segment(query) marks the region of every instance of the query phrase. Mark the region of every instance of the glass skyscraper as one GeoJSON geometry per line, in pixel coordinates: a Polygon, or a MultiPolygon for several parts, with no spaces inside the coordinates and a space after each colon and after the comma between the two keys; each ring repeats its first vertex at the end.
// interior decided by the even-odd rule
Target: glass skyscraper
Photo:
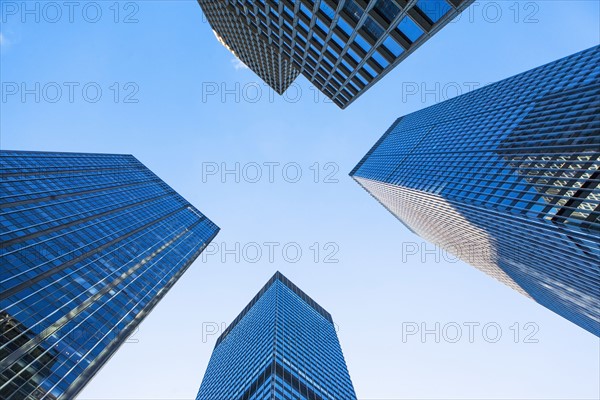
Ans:
{"type": "Polygon", "coordinates": [[[113,354],[179,278],[217,233],[219,228],[131,155],[120,155],[1,151],[0,156],[0,288],[0,397],[4,400],[37,399],[72,399],[113,354]]]}
{"type": "Polygon", "coordinates": [[[581,52],[400,118],[388,130],[350,173],[354,179],[413,232],[449,251],[593,334],[600,334],[600,48],[597,46],[581,52]]]}
{"type": "Polygon", "coordinates": [[[357,400],[345,362],[331,315],[278,271],[221,335],[218,339],[197,396],[198,400],[357,400]]]}
{"type": "Polygon", "coordinates": [[[279,94],[283,94],[301,72],[316,87],[340,107],[344,108],[380,79],[469,5],[474,0],[252,0],[198,0],[219,41],[279,94]]]}

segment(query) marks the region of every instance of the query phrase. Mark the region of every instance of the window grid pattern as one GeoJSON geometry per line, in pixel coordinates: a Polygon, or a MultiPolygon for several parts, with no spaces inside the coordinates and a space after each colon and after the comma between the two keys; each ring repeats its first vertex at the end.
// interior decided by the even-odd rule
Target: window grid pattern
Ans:
{"type": "Polygon", "coordinates": [[[8,400],[73,398],[127,338],[218,232],[219,228],[132,156],[119,155],[1,151],[0,240],[1,284],[0,303],[0,397],[8,400]]]}
{"type": "Polygon", "coordinates": [[[331,316],[285,277],[278,272],[263,288],[222,335],[217,342],[197,396],[198,400],[236,399],[276,400],[312,400],[357,399],[354,391],[331,316]]]}
{"type": "Polygon", "coordinates": [[[473,0],[287,0],[198,0],[200,5],[221,42],[270,86],[280,94],[286,90],[300,72],[337,105],[342,108],[346,107],[470,4],[473,0]]]}
{"type": "Polygon", "coordinates": [[[533,298],[538,302],[596,335],[600,335],[600,175],[600,46],[584,51],[403,117],[397,120],[354,169],[351,174],[360,184],[417,234],[468,259],[470,263],[533,298]],[[484,260],[465,248],[475,240],[487,255],[484,260]]]}
{"type": "Polygon", "coordinates": [[[249,21],[239,17],[239,11],[226,7],[222,2],[208,1],[203,3],[203,7],[218,40],[227,48],[241,61],[253,71],[266,83],[279,94],[283,94],[299,74],[290,61],[274,50],[268,43],[261,40],[253,31],[252,27],[256,28],[255,25],[248,25],[249,21]]]}

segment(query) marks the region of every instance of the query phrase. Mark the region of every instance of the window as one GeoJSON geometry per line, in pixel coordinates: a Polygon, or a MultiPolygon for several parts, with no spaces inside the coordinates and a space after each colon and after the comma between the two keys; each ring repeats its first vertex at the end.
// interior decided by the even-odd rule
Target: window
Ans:
{"type": "Polygon", "coordinates": [[[391,37],[387,37],[383,44],[387,50],[391,53],[396,57],[397,57],[404,52],[404,49],[390,36],[391,37]]]}
{"type": "Polygon", "coordinates": [[[414,23],[411,18],[407,16],[402,19],[397,28],[407,37],[413,42],[417,40],[424,32],[414,23]]]}
{"type": "Polygon", "coordinates": [[[361,36],[357,34],[355,38],[355,42],[366,52],[368,52],[369,51],[371,47],[367,41],[361,36]]]}
{"type": "Polygon", "coordinates": [[[379,0],[374,7],[375,9],[380,15],[383,18],[389,23],[398,15],[400,11],[398,7],[394,4],[392,0],[379,0]]]}
{"type": "Polygon", "coordinates": [[[418,0],[417,3],[418,8],[422,10],[434,23],[440,20],[451,8],[449,4],[444,0],[418,0]]]}
{"type": "Polygon", "coordinates": [[[375,51],[373,55],[373,59],[380,65],[384,68],[386,68],[389,64],[389,62],[377,51],[375,51]]]}

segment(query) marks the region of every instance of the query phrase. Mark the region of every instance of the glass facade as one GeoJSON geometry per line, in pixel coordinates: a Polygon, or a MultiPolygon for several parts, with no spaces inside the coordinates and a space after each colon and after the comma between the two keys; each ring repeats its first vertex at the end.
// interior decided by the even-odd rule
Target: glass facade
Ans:
{"type": "Polygon", "coordinates": [[[198,0],[218,39],[265,82],[281,95],[301,72],[316,87],[342,109],[347,106],[469,5],[474,0],[315,0],[198,0]]]}
{"type": "Polygon", "coordinates": [[[120,155],[0,151],[0,262],[2,266],[0,273],[0,398],[7,400],[30,399],[72,399],[111,356],[186,270],[220,229],[131,155],[120,155]]]}
{"type": "Polygon", "coordinates": [[[278,271],[222,334],[218,339],[197,396],[197,400],[351,400],[356,398],[331,315],[278,271]]]}
{"type": "Polygon", "coordinates": [[[400,118],[387,131],[350,174],[366,190],[415,233],[437,244],[592,333],[600,334],[600,48],[596,46],[584,51],[400,118]]]}

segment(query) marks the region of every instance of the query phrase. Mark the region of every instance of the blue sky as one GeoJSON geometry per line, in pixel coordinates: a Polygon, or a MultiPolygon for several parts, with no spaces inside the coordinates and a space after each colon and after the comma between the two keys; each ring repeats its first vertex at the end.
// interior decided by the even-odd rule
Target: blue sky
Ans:
{"type": "Polygon", "coordinates": [[[277,269],[332,313],[357,394],[361,399],[438,398],[538,398],[591,399],[600,397],[599,339],[449,255],[435,249],[409,231],[346,175],[396,118],[478,86],[494,82],[600,43],[600,10],[598,1],[522,1],[475,2],[457,21],[448,25],[348,108],[341,111],[300,77],[284,98],[275,94],[216,41],[196,1],[87,2],[78,2],[72,13],[59,1],[60,15],[46,3],[27,2],[34,14],[23,14],[23,3],[2,0],[1,5],[1,149],[128,153],[138,158],[221,227],[210,253],[198,260],[82,393],[80,399],[194,399],[217,336],[206,332],[231,321],[277,269]],[[402,337],[409,325],[434,329],[437,323],[449,330],[458,323],[464,336],[455,344],[434,335],[402,337]],[[496,344],[487,342],[495,328],[483,335],[484,324],[503,330],[496,344]],[[468,337],[468,323],[479,323],[471,343],[468,337]],[[222,176],[222,169],[234,170],[239,162],[239,183],[233,173],[222,176]],[[422,250],[407,256],[408,248],[422,250]],[[256,183],[257,164],[262,176],[256,183]]]}

